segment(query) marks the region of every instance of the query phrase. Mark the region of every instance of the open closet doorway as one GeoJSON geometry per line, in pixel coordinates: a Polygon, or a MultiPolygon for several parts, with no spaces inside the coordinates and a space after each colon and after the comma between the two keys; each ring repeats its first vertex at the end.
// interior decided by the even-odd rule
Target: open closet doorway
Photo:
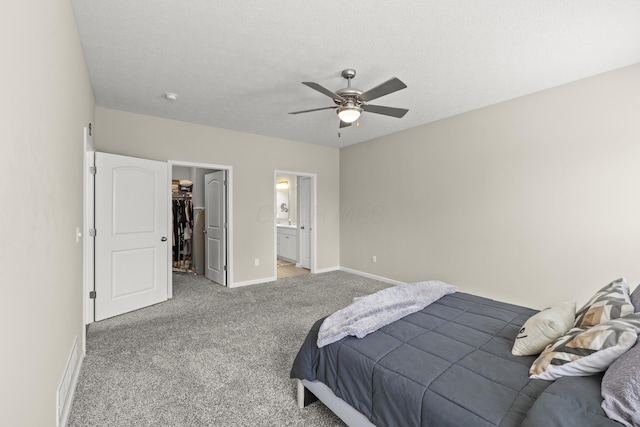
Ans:
{"type": "Polygon", "coordinates": [[[315,254],[316,236],[315,232],[316,220],[315,210],[316,202],[316,174],[276,170],[274,177],[274,197],[275,203],[274,222],[276,247],[275,268],[277,279],[314,273],[316,268],[315,254]]]}
{"type": "Polygon", "coordinates": [[[231,221],[232,215],[231,186],[232,170],[230,166],[173,161],[169,161],[171,195],[172,201],[170,209],[170,234],[172,238],[170,249],[170,278],[175,274],[186,274],[201,275],[222,286],[232,286],[232,226],[231,221]]]}

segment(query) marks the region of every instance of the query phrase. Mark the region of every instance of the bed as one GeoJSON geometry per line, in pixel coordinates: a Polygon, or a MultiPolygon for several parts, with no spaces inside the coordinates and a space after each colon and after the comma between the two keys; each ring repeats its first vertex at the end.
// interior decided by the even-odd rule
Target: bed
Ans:
{"type": "Polygon", "coordinates": [[[320,319],[313,325],[295,359],[290,376],[298,381],[298,402],[301,407],[318,398],[350,426],[406,427],[410,426],[463,427],[555,427],[589,426],[618,427],[623,425],[607,416],[603,409],[601,392],[603,372],[582,376],[564,376],[554,381],[530,378],[529,370],[538,356],[514,356],[511,348],[526,321],[539,311],[462,292],[456,292],[444,296],[420,310],[399,319],[362,338],[349,336],[319,348],[317,344],[318,334],[324,319],[320,319]]]}

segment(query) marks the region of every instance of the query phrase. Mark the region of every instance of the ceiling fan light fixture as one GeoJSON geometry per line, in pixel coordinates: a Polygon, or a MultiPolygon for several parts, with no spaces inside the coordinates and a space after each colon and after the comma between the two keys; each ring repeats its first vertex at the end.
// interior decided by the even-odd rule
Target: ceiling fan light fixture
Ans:
{"type": "Polygon", "coordinates": [[[359,107],[352,105],[346,105],[348,106],[339,107],[337,111],[338,117],[339,115],[340,120],[346,123],[352,123],[356,121],[360,116],[362,109],[359,107]]]}

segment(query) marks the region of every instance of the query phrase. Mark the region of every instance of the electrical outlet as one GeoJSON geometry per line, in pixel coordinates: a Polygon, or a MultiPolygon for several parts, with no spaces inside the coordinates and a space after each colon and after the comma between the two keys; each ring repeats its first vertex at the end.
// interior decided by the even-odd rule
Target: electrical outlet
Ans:
{"type": "Polygon", "coordinates": [[[374,254],[372,257],[372,262],[375,263],[377,262],[377,258],[374,254]]]}
{"type": "Polygon", "coordinates": [[[261,265],[260,264],[260,262],[258,258],[257,257],[254,261],[254,265],[257,266],[261,265]]]}

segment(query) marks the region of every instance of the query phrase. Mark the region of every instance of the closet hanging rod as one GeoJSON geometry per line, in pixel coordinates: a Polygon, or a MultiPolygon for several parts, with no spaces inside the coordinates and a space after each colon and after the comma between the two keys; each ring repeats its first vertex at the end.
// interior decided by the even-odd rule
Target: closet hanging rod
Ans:
{"type": "Polygon", "coordinates": [[[172,197],[174,199],[183,199],[190,198],[193,196],[190,194],[184,194],[180,195],[173,194],[172,197]]]}

